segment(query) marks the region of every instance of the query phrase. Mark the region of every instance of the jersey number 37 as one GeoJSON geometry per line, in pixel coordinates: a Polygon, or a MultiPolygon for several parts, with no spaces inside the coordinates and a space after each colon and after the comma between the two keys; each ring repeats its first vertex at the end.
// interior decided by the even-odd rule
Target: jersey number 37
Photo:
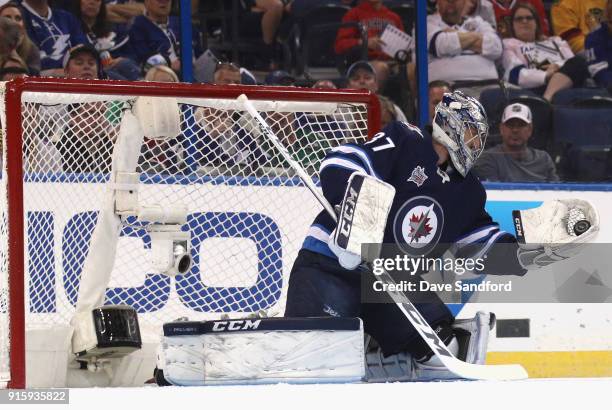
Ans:
{"type": "Polygon", "coordinates": [[[391,139],[391,138],[385,136],[385,132],[380,132],[375,134],[373,138],[369,141],[363,145],[371,145],[375,144],[378,146],[372,147],[372,151],[376,152],[381,151],[386,149],[390,149],[395,147],[395,145],[391,139]]]}

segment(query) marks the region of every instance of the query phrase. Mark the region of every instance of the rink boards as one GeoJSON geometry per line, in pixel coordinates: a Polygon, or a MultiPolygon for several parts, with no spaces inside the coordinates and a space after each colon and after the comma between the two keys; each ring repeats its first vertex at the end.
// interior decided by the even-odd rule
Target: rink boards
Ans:
{"type": "MultiPolygon", "coordinates": [[[[548,377],[583,377],[612,376],[612,312],[609,297],[594,303],[503,303],[470,304],[453,307],[459,316],[465,317],[480,309],[494,311],[503,326],[510,324],[510,334],[499,334],[499,328],[492,333],[488,361],[498,363],[520,362],[526,366],[531,376],[548,377]]],[[[219,184],[215,189],[226,191],[223,195],[209,195],[189,204],[191,213],[213,212],[231,218],[240,214],[259,215],[279,230],[277,246],[284,248],[279,261],[269,257],[260,258],[258,233],[241,237],[242,249],[249,251],[245,258],[252,265],[247,272],[240,272],[240,283],[225,283],[220,278],[213,284],[203,271],[193,275],[202,279],[200,285],[205,289],[212,286],[217,290],[248,288],[269,279],[261,275],[278,275],[283,277],[277,291],[264,294],[266,305],[273,311],[284,312],[288,273],[311,220],[321,209],[308,190],[299,184],[284,186],[268,181],[258,181],[259,189],[252,187],[252,181],[212,181],[219,184]],[[285,206],[271,212],[267,202],[271,199],[285,206]],[[241,198],[239,206],[226,200],[233,195],[241,198]],[[299,209],[296,215],[291,213],[291,209],[299,209]],[[275,268],[265,268],[265,263],[275,268]],[[244,242],[253,242],[252,247],[244,242]]],[[[488,194],[487,210],[503,229],[512,232],[511,210],[537,207],[542,201],[558,198],[580,198],[592,201],[600,211],[601,227],[598,242],[612,243],[612,216],[606,211],[612,207],[612,185],[512,185],[496,184],[487,186],[488,194]]],[[[56,274],[78,276],[78,272],[62,272],[66,238],[71,238],[70,223],[76,215],[92,211],[98,206],[84,195],[74,203],[74,211],[68,211],[62,203],[47,197],[33,209],[25,208],[31,215],[49,213],[55,225],[54,242],[45,252],[54,255],[56,274]]],[[[234,265],[216,255],[205,246],[210,239],[230,247],[232,238],[197,237],[198,230],[193,230],[192,243],[202,266],[219,266],[223,269],[236,269],[234,265]]],[[[68,312],[58,311],[74,305],[76,294],[71,295],[67,290],[57,289],[56,294],[52,294],[30,314],[48,313],[68,316],[68,312]]],[[[194,311],[218,315],[227,311],[220,303],[196,305],[180,304],[180,298],[176,309],[189,318],[194,311]]],[[[141,272],[129,271],[130,283],[111,283],[116,287],[139,286],[139,278],[144,278],[147,270],[143,267],[141,272]]],[[[142,242],[137,238],[125,238],[125,248],[138,248],[144,257],[142,242]]],[[[600,286],[612,294],[612,283],[607,279],[610,275],[605,272],[600,286]]],[[[159,320],[157,306],[146,304],[148,311],[139,311],[139,314],[151,314],[159,320]]],[[[54,188],[69,195],[74,186],[67,184],[54,188]]],[[[26,196],[29,190],[45,188],[31,185],[26,187],[26,196]]],[[[172,183],[157,189],[173,190],[172,183]]],[[[180,294],[181,289],[177,287],[174,291],[180,294]]]]}

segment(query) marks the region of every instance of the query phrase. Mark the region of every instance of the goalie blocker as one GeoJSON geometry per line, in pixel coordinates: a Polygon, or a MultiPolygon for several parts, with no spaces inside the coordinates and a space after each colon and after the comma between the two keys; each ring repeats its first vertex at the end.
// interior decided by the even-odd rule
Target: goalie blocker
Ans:
{"type": "MultiPolygon", "coordinates": [[[[356,171],[349,178],[343,200],[339,207],[338,226],[330,236],[329,245],[330,249],[338,258],[339,263],[344,269],[355,270],[362,263],[362,256],[366,256],[370,260],[379,255],[361,255],[363,244],[382,244],[388,216],[395,194],[395,188],[391,185],[371,176],[356,171]]],[[[368,250],[376,254],[379,249],[368,250]]]]}

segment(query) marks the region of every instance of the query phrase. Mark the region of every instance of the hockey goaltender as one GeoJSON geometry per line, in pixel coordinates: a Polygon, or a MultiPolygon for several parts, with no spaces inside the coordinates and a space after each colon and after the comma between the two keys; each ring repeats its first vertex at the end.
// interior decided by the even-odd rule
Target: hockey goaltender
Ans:
{"type": "MultiPolygon", "coordinates": [[[[575,255],[582,244],[593,239],[598,230],[598,214],[589,202],[578,200],[549,201],[538,208],[513,213],[519,238],[500,229],[485,210],[486,192],[479,180],[470,170],[484,148],[488,131],[485,111],[478,101],[459,92],[446,94],[436,108],[432,138],[426,137],[414,126],[401,122],[392,122],[366,144],[348,144],[331,149],[319,167],[323,196],[317,195],[325,209],[314,220],[290,274],[285,319],[262,319],[257,325],[233,322],[222,324],[224,331],[214,332],[215,323],[208,322],[193,330],[193,325],[167,324],[166,341],[175,345],[162,350],[164,357],[160,362],[166,381],[176,384],[260,383],[280,381],[300,382],[347,381],[363,380],[368,382],[464,378],[479,379],[514,379],[527,377],[526,372],[519,365],[484,366],[489,331],[494,324],[494,314],[479,311],[473,319],[456,320],[435,292],[427,291],[427,302],[412,304],[402,292],[390,291],[386,303],[364,303],[361,297],[362,277],[373,275],[372,261],[381,255],[361,255],[361,245],[365,243],[394,243],[405,255],[437,257],[450,249],[457,258],[484,258],[483,274],[521,275],[575,255]],[[189,358],[188,347],[202,343],[205,351],[196,353],[206,363],[197,369],[174,365],[175,360],[189,358]],[[180,338],[187,338],[181,346],[176,345],[180,338]],[[366,334],[364,347],[362,332],[366,334]]],[[[375,278],[393,284],[389,275],[384,273],[375,278]]]]}
{"type": "MultiPolygon", "coordinates": [[[[494,314],[479,311],[473,319],[456,320],[435,292],[427,291],[427,303],[413,303],[403,292],[389,291],[384,303],[365,303],[361,296],[362,278],[375,278],[370,262],[382,256],[373,251],[362,255],[361,244],[393,244],[409,256],[437,257],[450,250],[458,258],[485,258],[483,274],[519,276],[575,255],[583,244],[593,239],[600,227],[597,212],[587,201],[567,199],[547,202],[538,208],[513,213],[517,236],[501,230],[485,210],[486,194],[484,187],[470,170],[484,148],[488,131],[485,111],[478,101],[459,92],[447,93],[436,107],[431,138],[423,136],[418,128],[403,122],[392,122],[365,144],[347,144],[330,149],[320,167],[321,194],[284,148],[279,150],[325,208],[314,220],[291,271],[284,319],[259,317],[200,322],[179,321],[165,324],[157,356],[156,380],[159,384],[198,385],[292,382],[368,382],[462,378],[479,379],[514,379],[527,377],[523,368],[516,365],[484,366],[489,331],[494,323],[494,314]],[[503,247],[493,247],[498,243],[508,244],[503,247]]],[[[278,139],[245,97],[240,96],[245,108],[259,124],[263,135],[276,145],[278,139]]],[[[132,165],[123,170],[125,180],[117,181],[117,189],[131,188],[132,165]]],[[[104,294],[77,308],[86,319],[104,294]]],[[[384,271],[377,279],[392,284],[394,279],[384,271]]],[[[185,239],[165,234],[171,244],[185,239]]],[[[81,329],[91,328],[87,319],[79,320],[81,329]]],[[[184,215],[175,215],[173,222],[179,227],[184,215]]],[[[163,128],[158,135],[176,135],[163,128]]],[[[126,203],[131,204],[129,196],[122,196],[126,203]]],[[[151,129],[142,135],[156,135],[151,129]]]]}

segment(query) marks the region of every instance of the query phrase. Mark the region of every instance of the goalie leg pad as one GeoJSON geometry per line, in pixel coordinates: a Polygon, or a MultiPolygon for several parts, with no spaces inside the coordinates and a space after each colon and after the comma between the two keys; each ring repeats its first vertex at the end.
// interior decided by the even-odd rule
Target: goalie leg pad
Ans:
{"type": "MultiPolygon", "coordinates": [[[[455,339],[449,345],[449,349],[454,350],[453,344],[457,350],[457,358],[471,364],[484,364],[486,359],[486,355],[490,330],[492,329],[495,323],[495,314],[479,311],[473,318],[456,320],[452,327],[455,333],[455,339]]],[[[423,363],[415,362],[415,380],[419,381],[434,380],[448,380],[460,378],[442,366],[435,356],[429,362],[423,363]]]]}
{"type": "Polygon", "coordinates": [[[375,340],[368,335],[365,340],[366,360],[366,374],[365,381],[372,383],[398,382],[407,381],[413,381],[415,376],[414,361],[409,353],[403,352],[385,357],[380,347],[375,340]]]}
{"type": "Polygon", "coordinates": [[[229,320],[199,322],[172,322],[164,325],[164,334],[158,354],[157,368],[163,371],[164,380],[175,385],[201,385],[295,383],[348,382],[360,381],[364,375],[364,360],[363,329],[361,321],[356,318],[263,318],[259,319],[229,320]]]}
{"type": "MultiPolygon", "coordinates": [[[[415,360],[410,354],[403,352],[385,357],[375,342],[367,337],[366,342],[366,382],[420,381],[437,380],[447,380],[458,379],[458,377],[445,368],[436,356],[424,363],[415,360]]],[[[456,335],[448,345],[450,350],[457,353],[456,357],[469,363],[476,364],[485,364],[489,333],[495,322],[495,315],[491,313],[477,312],[474,318],[456,320],[452,327],[456,335]]]]}

